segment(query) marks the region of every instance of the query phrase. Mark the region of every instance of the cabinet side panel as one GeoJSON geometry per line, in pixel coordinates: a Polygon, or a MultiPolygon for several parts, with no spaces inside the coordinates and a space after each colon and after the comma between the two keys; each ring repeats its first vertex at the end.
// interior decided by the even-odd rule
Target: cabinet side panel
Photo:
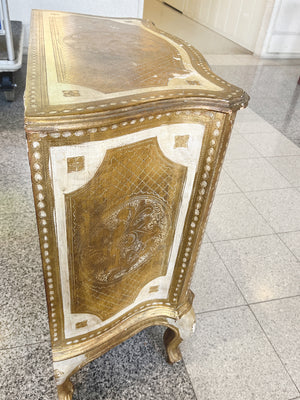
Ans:
{"type": "MultiPolygon", "coordinates": [[[[92,179],[81,188],[65,196],[68,233],[68,245],[71,291],[71,305],[72,313],[88,313],[96,315],[102,320],[106,320],[120,311],[133,302],[143,287],[149,282],[166,274],[170,249],[172,244],[186,171],[186,167],[171,162],[161,152],[155,137],[144,141],[113,149],[108,150],[101,165],[92,179]]],[[[158,289],[153,286],[152,291],[158,289]]]]}

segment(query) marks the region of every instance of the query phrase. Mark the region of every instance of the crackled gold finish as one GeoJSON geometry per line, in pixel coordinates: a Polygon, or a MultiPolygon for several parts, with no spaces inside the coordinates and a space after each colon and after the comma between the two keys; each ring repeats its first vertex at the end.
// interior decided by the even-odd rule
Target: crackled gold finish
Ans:
{"type": "Polygon", "coordinates": [[[247,105],[248,97],[243,91],[214,75],[199,52],[183,41],[156,29],[150,22],[133,19],[115,19],[48,11],[33,11],[25,99],[25,123],[46,289],[55,373],[60,400],[72,398],[73,389],[69,377],[87,363],[148,326],[158,324],[168,327],[164,338],[170,363],[181,359],[179,344],[193,328],[192,293],[189,288],[197,253],[205,227],[236,112],[247,105]]]}
{"type": "Polygon", "coordinates": [[[99,316],[103,321],[113,316],[132,303],[140,291],[148,282],[166,274],[167,259],[173,238],[183,184],[185,180],[185,168],[169,161],[161,152],[156,139],[152,138],[126,146],[118,147],[108,151],[98,171],[88,183],[76,191],[66,195],[66,210],[69,241],[68,248],[74,249],[69,255],[69,265],[73,279],[71,284],[72,302],[72,310],[76,313],[89,313],[99,316]],[[87,198],[89,204],[86,208],[87,198]]]}

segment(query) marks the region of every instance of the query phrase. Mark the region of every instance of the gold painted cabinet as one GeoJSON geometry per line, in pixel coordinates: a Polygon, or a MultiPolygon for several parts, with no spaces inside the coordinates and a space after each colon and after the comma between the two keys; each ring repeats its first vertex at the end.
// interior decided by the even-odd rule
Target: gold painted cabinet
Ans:
{"type": "Polygon", "coordinates": [[[214,75],[199,52],[185,42],[157,30],[149,22],[133,19],[114,19],[47,11],[33,11],[25,101],[25,122],[47,297],[55,374],[60,399],[71,399],[73,389],[69,377],[84,365],[146,327],[155,324],[166,325],[165,341],[169,362],[177,362],[181,357],[178,345],[194,327],[193,295],[189,287],[197,253],[202,237],[236,112],[240,108],[246,106],[249,97],[240,89],[231,85],[214,75]]]}

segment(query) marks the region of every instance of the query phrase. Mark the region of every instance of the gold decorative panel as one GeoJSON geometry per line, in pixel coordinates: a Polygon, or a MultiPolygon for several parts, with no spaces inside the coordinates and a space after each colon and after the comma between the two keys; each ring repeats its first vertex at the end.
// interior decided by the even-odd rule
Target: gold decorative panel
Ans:
{"type": "Polygon", "coordinates": [[[84,169],[84,157],[80,156],[78,157],[69,157],[67,160],[67,165],[68,173],[81,171],[82,170],[84,169]]]}
{"type": "Polygon", "coordinates": [[[185,178],[186,168],[169,161],[160,151],[156,138],[147,140],[107,151],[105,158],[94,176],[85,186],[66,196],[66,207],[68,234],[69,263],[72,277],[71,291],[72,295],[72,313],[92,313],[104,320],[114,315],[133,302],[142,287],[152,280],[166,273],[169,252],[174,233],[182,189],[185,178]]]}

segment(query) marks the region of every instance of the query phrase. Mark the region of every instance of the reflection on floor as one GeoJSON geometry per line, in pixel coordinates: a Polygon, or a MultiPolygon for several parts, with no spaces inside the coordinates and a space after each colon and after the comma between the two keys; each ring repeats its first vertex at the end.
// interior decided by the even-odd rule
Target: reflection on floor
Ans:
{"type": "Polygon", "coordinates": [[[212,65],[212,69],[219,75],[230,82],[242,87],[247,91],[251,98],[249,106],[253,110],[261,117],[262,117],[294,143],[300,146],[300,86],[297,82],[300,74],[300,60],[298,60],[298,66],[294,60],[294,64],[287,62],[278,64],[274,61],[268,65],[261,63],[254,65],[212,65]]]}
{"type": "Polygon", "coordinates": [[[299,99],[300,87],[297,83],[300,73],[300,60],[278,60],[268,59],[262,60],[251,55],[249,51],[211,30],[183,15],[175,11],[158,0],[145,0],[144,18],[151,20],[159,28],[178,36],[194,45],[204,55],[214,71],[228,81],[246,90],[251,97],[250,107],[282,133],[295,143],[300,146],[300,103],[299,99]]]}
{"type": "MultiPolygon", "coordinates": [[[[74,400],[145,400],[195,399],[202,400],[300,400],[300,283],[300,149],[282,134],[290,135],[296,143],[299,139],[299,108],[295,86],[296,66],[285,62],[261,62],[252,56],[208,55],[212,68],[222,76],[248,90],[252,96],[250,107],[238,114],[206,232],[197,263],[193,284],[197,317],[197,328],[193,337],[182,345],[183,361],[173,366],[166,364],[162,341],[163,328],[155,327],[147,329],[83,368],[74,378],[76,386],[74,400]]],[[[23,96],[25,77],[25,67],[15,75],[18,85],[16,102],[6,104],[2,92],[0,98],[0,248],[0,400],[23,399],[55,400],[56,396],[52,367],[46,305],[23,125],[23,96]]]]}
{"type": "Polygon", "coordinates": [[[233,42],[203,26],[159,1],[160,0],[144,0],[144,12],[143,17],[153,22],[156,26],[158,28],[182,38],[192,44],[197,48],[201,48],[203,53],[214,54],[251,54],[251,52],[233,42]]]}

